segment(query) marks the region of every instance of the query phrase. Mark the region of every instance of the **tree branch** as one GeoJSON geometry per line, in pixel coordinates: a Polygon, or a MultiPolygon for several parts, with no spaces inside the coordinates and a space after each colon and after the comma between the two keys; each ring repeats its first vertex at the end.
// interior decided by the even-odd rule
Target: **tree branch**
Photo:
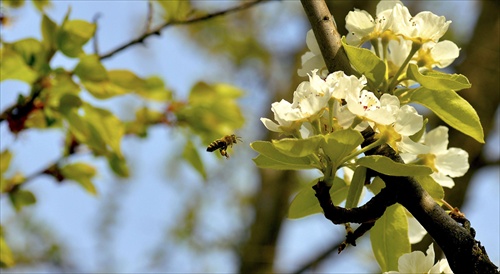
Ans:
{"type": "Polygon", "coordinates": [[[303,7],[308,18],[324,59],[327,67],[330,73],[340,70],[349,75],[354,74],[347,56],[341,44],[341,37],[336,27],[335,21],[324,1],[301,0],[303,7]]]}
{"type": "Polygon", "coordinates": [[[180,25],[187,25],[207,20],[249,8],[263,2],[270,1],[268,0],[254,0],[256,1],[245,2],[237,6],[228,9],[213,13],[207,14],[193,18],[183,21],[178,21],[174,20],[166,22],[159,26],[146,32],[140,36],[128,42],[105,54],[98,56],[102,60],[107,59],[115,54],[120,52],[125,49],[136,44],[143,43],[145,39],[153,35],[160,35],[161,31],[171,26],[180,25]]]}

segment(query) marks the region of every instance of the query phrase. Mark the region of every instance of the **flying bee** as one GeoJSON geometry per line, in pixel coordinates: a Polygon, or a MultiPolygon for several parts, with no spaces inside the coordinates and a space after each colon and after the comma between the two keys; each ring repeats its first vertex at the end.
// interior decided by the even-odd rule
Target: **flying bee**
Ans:
{"type": "Polygon", "coordinates": [[[212,142],[207,148],[207,152],[212,152],[218,149],[219,149],[221,155],[229,159],[229,154],[228,156],[226,149],[227,151],[228,146],[232,147],[232,145],[237,143],[237,141],[238,141],[242,142],[241,137],[238,137],[234,134],[230,135],[227,135],[223,137],[212,142]]]}

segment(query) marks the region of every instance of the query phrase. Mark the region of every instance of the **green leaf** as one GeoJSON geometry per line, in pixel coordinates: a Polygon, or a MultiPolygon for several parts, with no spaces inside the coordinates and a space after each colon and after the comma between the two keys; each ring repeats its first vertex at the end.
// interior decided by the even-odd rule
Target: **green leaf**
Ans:
{"type": "Polygon", "coordinates": [[[411,252],[411,248],[408,233],[408,223],[405,209],[398,203],[387,208],[383,216],[377,220],[374,226],[370,231],[370,238],[373,252],[382,272],[393,271],[398,271],[398,260],[401,255],[411,252]]]}
{"type": "Polygon", "coordinates": [[[172,91],[167,88],[166,87],[162,79],[158,77],[154,76],[145,79],[145,86],[143,90],[136,91],[136,93],[144,98],[159,101],[164,101],[171,100],[172,98],[172,91]]]}
{"type": "MultiPolygon", "coordinates": [[[[315,196],[315,192],[312,188],[318,181],[320,179],[316,179],[300,190],[291,202],[288,213],[288,218],[292,219],[296,219],[308,216],[314,214],[323,212],[321,207],[316,197],[315,196]]],[[[346,199],[348,188],[347,184],[340,177],[335,177],[331,188],[329,192],[334,205],[338,205],[346,199]]]]}
{"type": "Polygon", "coordinates": [[[75,20],[67,21],[65,20],[61,26],[57,34],[57,46],[62,53],[69,57],[73,57],[74,58],[84,54],[82,47],[92,38],[96,29],[96,25],[82,20],[75,20]]]}
{"type": "Polygon", "coordinates": [[[74,74],[78,76],[82,81],[86,81],[99,82],[109,80],[108,74],[105,68],[101,63],[97,55],[85,55],[80,58],[80,61],[77,65],[74,70],[74,74]]]}
{"type": "Polygon", "coordinates": [[[1,55],[0,78],[0,82],[8,79],[24,81],[30,84],[36,80],[38,76],[37,72],[27,65],[21,55],[20,55],[13,50],[4,46],[3,48],[0,48],[1,55]]]}
{"type": "Polygon", "coordinates": [[[345,208],[354,208],[358,206],[361,196],[366,178],[366,174],[367,168],[362,166],[358,166],[355,170],[350,184],[349,189],[347,196],[345,208]]]}
{"type": "Polygon", "coordinates": [[[43,12],[46,7],[50,7],[51,5],[51,4],[50,0],[36,0],[32,1],[33,4],[38,11],[43,12]]]}
{"type": "Polygon", "coordinates": [[[418,82],[424,87],[431,90],[440,91],[447,91],[451,90],[456,91],[472,87],[469,81],[464,75],[458,74],[449,74],[433,70],[425,72],[425,74],[421,74],[416,64],[410,64],[407,71],[407,75],[409,78],[418,82]]]}
{"type": "Polygon", "coordinates": [[[42,36],[43,37],[42,42],[46,47],[48,49],[52,50],[56,50],[57,44],[56,46],[57,38],[58,28],[57,24],[53,21],[45,14],[43,14],[41,26],[41,30],[42,36]]]}
{"type": "Polygon", "coordinates": [[[342,164],[340,161],[353,152],[364,140],[360,132],[352,129],[347,129],[330,133],[325,136],[325,143],[322,148],[330,159],[335,165],[337,167],[342,164]]]}
{"type": "Polygon", "coordinates": [[[6,149],[7,150],[2,151],[2,152],[0,155],[0,175],[3,175],[7,170],[9,168],[12,157],[12,155],[10,151],[6,149]]]}
{"type": "Polygon", "coordinates": [[[244,122],[244,118],[236,99],[243,93],[240,89],[229,85],[223,84],[210,85],[203,82],[199,82],[193,86],[188,99],[188,104],[174,109],[177,119],[179,125],[188,125],[193,132],[201,137],[203,142],[208,144],[222,136],[234,133],[235,129],[241,128],[244,122]]]}
{"type": "Polygon", "coordinates": [[[261,141],[257,141],[250,144],[253,149],[261,154],[257,157],[253,159],[257,166],[263,168],[286,169],[306,169],[319,168],[319,166],[313,162],[307,157],[290,157],[284,154],[277,150],[271,142],[261,141]]]}
{"type": "Polygon", "coordinates": [[[191,6],[190,1],[182,0],[170,0],[168,1],[160,0],[155,1],[160,4],[160,5],[164,10],[165,14],[164,15],[164,20],[168,22],[169,21],[181,21],[187,18],[187,17],[190,13],[192,11],[192,7],[191,6]]]}
{"type": "Polygon", "coordinates": [[[125,178],[129,176],[130,174],[129,169],[127,165],[126,160],[121,153],[121,152],[117,153],[111,153],[111,154],[107,156],[108,160],[108,163],[113,172],[117,175],[125,178]]]}
{"type": "Polygon", "coordinates": [[[421,184],[421,185],[430,195],[437,203],[441,205],[443,203],[442,200],[444,197],[444,192],[443,187],[436,182],[431,176],[417,176],[413,178],[421,184]]]}
{"type": "Polygon", "coordinates": [[[385,183],[380,177],[376,176],[371,183],[366,186],[372,193],[376,195],[377,194],[386,186],[385,183]]]}
{"type": "Polygon", "coordinates": [[[207,180],[207,175],[205,171],[203,163],[197,150],[193,143],[189,140],[186,144],[182,155],[184,159],[188,161],[195,170],[202,176],[204,180],[207,180]]]}
{"type": "Polygon", "coordinates": [[[464,99],[455,92],[451,90],[443,91],[435,91],[422,87],[415,90],[411,96],[411,102],[420,104],[426,107],[432,111],[445,122],[452,127],[473,138],[479,142],[484,144],[484,132],[478,116],[473,107],[464,99]]]}
{"type": "Polygon", "coordinates": [[[371,51],[367,49],[351,46],[345,43],[345,36],[342,39],[342,44],[345,50],[351,64],[360,74],[365,75],[368,81],[371,82],[374,87],[378,87],[384,80],[386,72],[386,66],[384,62],[371,51]]]}
{"type": "MultiPolygon", "coordinates": [[[[14,266],[15,264],[14,258],[10,248],[5,240],[2,232],[1,234],[0,232],[0,248],[1,252],[0,257],[0,268],[8,268],[14,266]]],[[[3,229],[2,230],[0,226],[0,231],[4,230],[3,229]]]]}
{"type": "MultiPolygon", "coordinates": [[[[266,168],[278,170],[298,170],[311,169],[316,168],[311,164],[313,163],[306,161],[308,160],[302,160],[295,162],[289,161],[291,162],[286,163],[279,161],[276,160],[263,155],[258,155],[258,156],[253,159],[253,160],[257,167],[262,168],[266,168]]],[[[301,158],[294,158],[297,159],[303,159],[301,158]]]]}
{"type": "Polygon", "coordinates": [[[393,176],[421,176],[428,175],[432,173],[432,169],[426,166],[422,165],[417,165],[398,163],[387,157],[379,155],[372,155],[363,157],[357,160],[357,164],[361,165],[383,174],[393,176]]]}
{"type": "Polygon", "coordinates": [[[113,114],[109,111],[104,109],[94,107],[88,104],[84,104],[83,108],[85,112],[85,118],[91,126],[91,134],[98,134],[98,136],[91,136],[96,139],[99,138],[103,140],[106,145],[110,147],[112,151],[121,155],[120,143],[125,131],[123,123],[113,114]]]}
{"type": "Polygon", "coordinates": [[[304,139],[289,138],[285,138],[280,140],[273,140],[272,143],[277,150],[284,154],[288,156],[295,157],[302,157],[310,155],[318,152],[318,147],[323,140],[323,136],[317,135],[312,137],[304,139]]]}
{"type": "Polygon", "coordinates": [[[94,185],[91,180],[95,176],[96,172],[95,168],[93,166],[83,163],[74,163],[63,166],[60,170],[65,179],[73,180],[78,183],[88,192],[93,195],[97,195],[97,191],[94,185]]]}
{"type": "Polygon", "coordinates": [[[33,193],[27,190],[19,189],[18,190],[11,192],[9,192],[9,197],[16,211],[20,211],[24,206],[28,206],[33,204],[36,203],[36,198],[33,194],[33,193]]]}

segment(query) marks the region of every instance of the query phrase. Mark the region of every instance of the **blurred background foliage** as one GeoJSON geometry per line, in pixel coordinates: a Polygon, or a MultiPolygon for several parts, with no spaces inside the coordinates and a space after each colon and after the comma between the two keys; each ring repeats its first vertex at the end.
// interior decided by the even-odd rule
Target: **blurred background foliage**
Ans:
{"type": "MultiPolygon", "coordinates": [[[[107,4],[116,10],[100,8],[98,2],[87,2],[95,12],[92,17],[83,19],[74,18],[78,4],[59,18],[49,17],[50,10],[58,7],[59,1],[2,1],[2,81],[24,81],[29,87],[1,110],[2,136],[1,191],[2,221],[0,242],[2,266],[12,267],[7,272],[43,270],[63,272],[126,271],[238,272],[246,273],[283,271],[299,273],[311,268],[326,271],[321,265],[340,257],[332,255],[345,235],[339,230],[321,249],[307,250],[306,255],[289,266],[280,257],[282,241],[290,240],[283,232],[289,202],[298,189],[315,174],[255,169],[248,145],[252,140],[276,138],[265,131],[258,118],[271,115],[269,103],[290,98],[297,85],[303,80],[295,74],[305,49],[305,34],[310,27],[298,1],[221,1],[144,1],[142,10],[123,16],[135,26],[126,39],[118,41],[105,37],[121,25],[100,23],[107,13],[119,11],[119,2],[107,4]],[[72,181],[94,196],[91,222],[82,223],[93,239],[77,240],[79,227],[69,239],[59,234],[57,225],[44,219],[37,209],[48,194],[40,189],[54,184],[50,191],[59,191],[72,181]],[[24,171],[16,161],[16,149],[7,145],[17,143],[26,134],[38,134],[55,129],[60,133],[47,149],[58,151],[53,157],[34,156],[32,160],[43,159],[37,168],[24,171]],[[19,41],[4,40],[4,33],[14,30],[30,9],[38,10],[39,24],[31,27],[41,33],[40,40],[29,38],[19,41]],[[229,149],[230,159],[203,152],[211,141],[233,132],[242,137],[244,143],[229,149]],[[249,7],[190,23],[194,19],[238,6],[249,7]],[[171,39],[179,39],[183,46],[176,52],[161,49],[171,39]],[[78,254],[87,244],[95,254],[91,262],[78,254]],[[136,254],[132,262],[123,263],[124,253],[136,254]],[[143,239],[142,233],[152,238],[146,245],[131,239],[143,239]],[[138,226],[133,234],[123,234],[128,226],[138,226]],[[169,74],[162,73],[158,60],[165,63],[169,74]],[[152,222],[138,216],[159,216],[152,222]],[[113,51],[130,41],[136,41],[122,49],[113,51]],[[69,66],[60,59],[72,59],[69,66]]],[[[423,10],[431,10],[454,21],[444,39],[453,40],[462,48],[461,57],[451,69],[468,77],[474,87],[461,93],[478,111],[486,136],[498,135],[499,75],[499,36],[499,32],[498,1],[476,1],[473,5],[468,25],[455,20],[446,2],[405,2],[413,14],[423,10]]],[[[498,155],[492,155],[473,139],[450,130],[450,147],[463,147],[470,155],[471,169],[446,195],[447,202],[460,208],[465,202],[475,174],[499,163],[498,155]]],[[[363,9],[374,15],[376,1],[327,1],[341,34],[345,34],[345,15],[354,8],[363,9]]],[[[84,214],[85,210],[76,205],[71,207],[73,217],[84,214]]],[[[427,238],[415,247],[425,251],[431,239],[427,238]]],[[[434,116],[428,123],[431,128],[443,123],[434,116]]],[[[376,264],[367,264],[367,271],[377,271],[376,264]]],[[[52,206],[66,207],[63,201],[53,201],[52,206]]],[[[341,256],[358,258],[354,253],[344,252],[341,256]]],[[[14,92],[3,84],[1,93],[14,92]]],[[[43,206],[43,210],[56,211],[60,209],[43,206]]],[[[364,257],[369,251],[357,251],[364,257]]],[[[304,238],[312,231],[303,230],[304,238]]],[[[346,270],[328,268],[332,272],[346,270]]]]}

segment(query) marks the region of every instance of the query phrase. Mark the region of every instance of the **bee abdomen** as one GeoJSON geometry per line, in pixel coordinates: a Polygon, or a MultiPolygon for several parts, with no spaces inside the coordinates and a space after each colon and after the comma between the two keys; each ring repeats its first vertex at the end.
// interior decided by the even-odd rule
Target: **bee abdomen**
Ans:
{"type": "Polygon", "coordinates": [[[212,152],[218,149],[226,146],[226,144],[225,142],[220,140],[217,140],[213,142],[207,147],[207,151],[210,152],[212,152]]]}

